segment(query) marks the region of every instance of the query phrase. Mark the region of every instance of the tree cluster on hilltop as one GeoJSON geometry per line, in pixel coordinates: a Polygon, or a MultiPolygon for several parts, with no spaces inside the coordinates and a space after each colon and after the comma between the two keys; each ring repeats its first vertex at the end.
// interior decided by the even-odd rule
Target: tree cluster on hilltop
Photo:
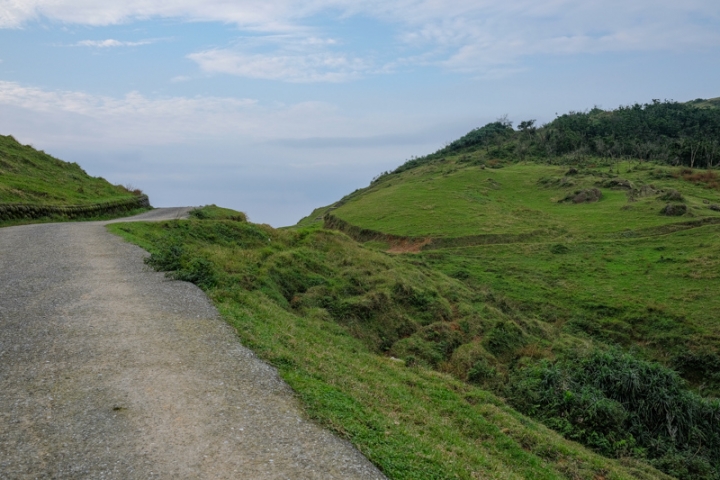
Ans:
{"type": "Polygon", "coordinates": [[[597,108],[584,112],[569,112],[538,128],[533,120],[522,121],[515,130],[506,117],[473,130],[431,155],[411,160],[397,169],[396,173],[406,170],[443,156],[484,150],[489,156],[500,159],[553,159],[557,158],[580,159],[591,156],[615,159],[628,159],[651,160],[674,165],[681,165],[693,168],[714,168],[720,163],[720,109],[716,100],[697,100],[686,103],[654,100],[650,103],[624,106],[608,111],[597,108]]]}

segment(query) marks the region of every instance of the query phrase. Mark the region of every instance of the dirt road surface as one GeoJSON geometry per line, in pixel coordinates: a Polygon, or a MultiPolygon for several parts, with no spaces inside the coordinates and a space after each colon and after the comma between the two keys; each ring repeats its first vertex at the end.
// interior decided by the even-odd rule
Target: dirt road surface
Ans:
{"type": "MultiPolygon", "coordinates": [[[[170,280],[143,265],[144,251],[107,232],[102,222],[31,225],[0,228],[0,477],[5,479],[378,479],[384,476],[349,444],[305,419],[289,387],[279,379],[275,371],[239,344],[233,329],[224,323],[202,292],[192,284],[170,280]]],[[[153,220],[183,217],[187,209],[157,209],[132,219],[153,220]]]]}

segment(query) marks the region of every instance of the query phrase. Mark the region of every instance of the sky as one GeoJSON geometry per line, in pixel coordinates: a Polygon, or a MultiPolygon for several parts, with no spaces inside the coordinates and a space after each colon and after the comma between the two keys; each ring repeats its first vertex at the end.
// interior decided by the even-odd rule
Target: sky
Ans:
{"type": "Polygon", "coordinates": [[[506,115],[516,123],[533,118],[542,124],[563,113],[668,99],[679,101],[720,96],[720,3],[716,0],[442,0],[172,0],[0,0],[0,132],[67,161],[79,163],[89,174],[144,190],[157,207],[215,204],[247,212],[251,221],[279,226],[292,225],[317,207],[329,204],[412,158],[430,153],[471,130],[506,115]]]}

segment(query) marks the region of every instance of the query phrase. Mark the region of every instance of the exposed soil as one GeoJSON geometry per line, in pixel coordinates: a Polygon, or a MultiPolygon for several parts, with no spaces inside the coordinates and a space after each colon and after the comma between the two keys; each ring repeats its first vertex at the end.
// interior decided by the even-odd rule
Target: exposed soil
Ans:
{"type": "Polygon", "coordinates": [[[409,240],[399,240],[391,244],[387,252],[390,253],[418,253],[422,251],[423,247],[431,243],[433,239],[429,238],[424,239],[416,240],[407,239],[409,240]]]}

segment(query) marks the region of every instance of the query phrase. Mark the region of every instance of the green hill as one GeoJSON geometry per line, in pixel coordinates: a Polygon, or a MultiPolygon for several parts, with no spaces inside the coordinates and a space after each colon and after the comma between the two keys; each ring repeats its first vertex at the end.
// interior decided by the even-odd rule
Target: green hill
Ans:
{"type": "Polygon", "coordinates": [[[58,220],[66,218],[95,217],[101,215],[121,214],[147,206],[147,199],[139,190],[131,191],[124,187],[111,184],[104,179],[89,176],[79,165],[62,161],[29,146],[20,145],[12,136],[0,136],[0,221],[9,222],[36,221],[43,218],[58,220]]]}
{"type": "Polygon", "coordinates": [[[354,443],[391,478],[655,478],[720,480],[720,350],[720,299],[720,176],[716,173],[720,110],[703,103],[656,102],[608,111],[571,112],[539,128],[525,120],[517,131],[505,119],[475,130],[436,153],[410,161],[332,205],[317,209],[296,228],[278,230],[245,222],[242,217],[210,206],[195,213],[193,220],[112,226],[114,230],[150,250],[148,263],[176,278],[191,281],[205,289],[245,343],[274,365],[300,396],[311,416],[354,443]]]}
{"type": "MultiPolygon", "coordinates": [[[[475,333],[469,342],[457,340],[452,353],[438,356],[438,341],[422,329],[392,345],[388,351],[399,356],[411,355],[469,382],[480,375],[482,384],[507,397],[516,408],[606,454],[620,455],[607,423],[590,426],[568,417],[581,396],[595,397],[580,408],[597,408],[602,401],[618,402],[624,415],[641,415],[627,398],[617,399],[615,390],[624,380],[614,377],[615,386],[608,390],[577,367],[584,362],[614,363],[617,375],[632,362],[648,362],[676,381],[678,390],[712,406],[704,418],[691,421],[707,424],[710,437],[719,439],[720,423],[712,419],[720,390],[719,315],[717,261],[720,256],[720,176],[714,168],[720,156],[720,115],[716,98],[686,103],[656,102],[608,111],[571,112],[537,129],[532,121],[521,122],[517,131],[504,119],[475,130],[433,154],[413,160],[375,179],[369,187],[355,192],[303,220],[307,226],[323,214],[325,227],[341,230],[371,248],[413,254],[414,261],[454,278],[479,294],[501,297],[499,308],[513,319],[475,333]],[[548,375],[559,375],[562,383],[550,388],[548,375]],[[607,349],[615,353],[601,361],[596,353],[607,349]]],[[[706,468],[708,478],[720,478],[720,464],[705,456],[706,467],[693,467],[686,445],[676,444],[664,452],[650,450],[661,440],[643,437],[641,431],[656,428],[648,424],[632,433],[631,440],[654,464],[679,477],[699,478],[703,475],[691,468],[706,468]],[[661,465],[672,450],[686,467],[661,465]]],[[[463,319],[447,322],[451,332],[465,329],[463,319]]],[[[632,421],[625,417],[622,429],[633,431],[632,421]]],[[[682,415],[681,407],[669,408],[667,415],[682,415]]]]}
{"type": "Polygon", "coordinates": [[[688,103],[694,106],[702,108],[720,108],[720,97],[716,98],[708,99],[697,99],[688,103]]]}

